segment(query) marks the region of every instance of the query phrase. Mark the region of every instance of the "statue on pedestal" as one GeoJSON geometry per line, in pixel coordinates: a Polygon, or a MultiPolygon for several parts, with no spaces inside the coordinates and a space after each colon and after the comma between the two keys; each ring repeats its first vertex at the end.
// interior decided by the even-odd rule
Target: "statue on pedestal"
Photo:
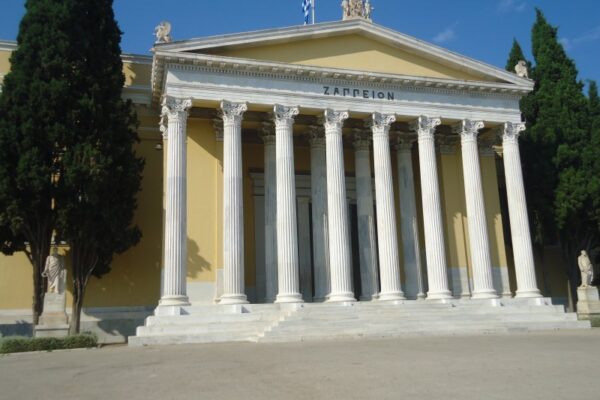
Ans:
{"type": "Polygon", "coordinates": [[[47,257],[44,271],[42,272],[42,276],[47,278],[48,284],[48,288],[47,293],[54,293],[58,294],[62,292],[64,288],[62,284],[62,280],[64,268],[64,264],[63,257],[58,255],[58,251],[56,246],[54,246],[50,255],[47,257]]]}
{"type": "Polygon", "coordinates": [[[590,260],[586,251],[582,249],[581,254],[578,258],[578,265],[581,272],[582,283],[580,287],[582,288],[586,288],[590,286],[592,282],[594,274],[593,266],[590,260]]]}

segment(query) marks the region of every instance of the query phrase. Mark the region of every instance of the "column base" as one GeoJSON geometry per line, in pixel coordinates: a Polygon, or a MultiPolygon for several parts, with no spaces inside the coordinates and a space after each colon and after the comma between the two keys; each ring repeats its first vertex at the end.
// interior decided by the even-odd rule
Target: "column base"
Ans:
{"type": "Polygon", "coordinates": [[[299,293],[291,293],[289,294],[278,294],[275,303],[303,303],[304,301],[301,294],[299,293]]]}
{"type": "Polygon", "coordinates": [[[485,290],[487,291],[483,291],[473,292],[471,298],[472,299],[495,299],[499,298],[495,290],[485,290]]]}
{"type": "Polygon", "coordinates": [[[452,293],[449,291],[444,291],[440,292],[429,292],[428,291],[426,300],[440,300],[453,299],[452,293]]]}
{"type": "Polygon", "coordinates": [[[543,297],[538,289],[532,289],[530,290],[517,290],[515,298],[539,298],[543,297]]]}
{"type": "Polygon", "coordinates": [[[406,300],[405,296],[404,296],[403,292],[399,291],[399,292],[380,293],[378,301],[391,301],[402,300],[406,300]]]}
{"type": "Polygon", "coordinates": [[[356,302],[356,300],[353,293],[351,292],[346,292],[348,293],[344,293],[330,294],[328,299],[327,300],[328,303],[337,302],[356,302]]]}
{"type": "Polygon", "coordinates": [[[246,295],[242,294],[233,294],[229,295],[222,295],[218,304],[221,305],[229,305],[244,304],[248,304],[247,297],[246,295]]]}
{"type": "Polygon", "coordinates": [[[159,301],[159,306],[189,306],[190,304],[189,299],[187,296],[183,295],[170,295],[168,296],[163,296],[159,301]]]}

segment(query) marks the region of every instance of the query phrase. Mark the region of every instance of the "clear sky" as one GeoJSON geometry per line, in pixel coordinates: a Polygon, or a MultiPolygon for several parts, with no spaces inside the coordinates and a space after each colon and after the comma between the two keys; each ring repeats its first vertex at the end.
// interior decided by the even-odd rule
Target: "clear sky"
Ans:
{"type": "MultiPolygon", "coordinates": [[[[370,0],[375,8],[373,18],[376,23],[436,44],[465,55],[504,68],[513,37],[517,38],[530,58],[530,32],[535,16],[534,7],[541,8],[550,22],[559,28],[559,36],[567,49],[569,56],[575,60],[582,80],[593,79],[600,82],[600,0],[421,0],[417,1],[401,0],[370,0]]],[[[124,33],[122,47],[124,52],[142,54],[147,54],[153,43],[153,28],[163,19],[169,20],[173,27],[172,35],[177,40],[226,33],[232,33],[302,24],[301,0],[115,0],[114,5],[117,18],[124,33]]],[[[24,11],[24,0],[0,0],[0,40],[15,40],[18,29],[18,25],[24,11]]],[[[316,0],[317,22],[341,20],[340,0],[316,0]]]]}

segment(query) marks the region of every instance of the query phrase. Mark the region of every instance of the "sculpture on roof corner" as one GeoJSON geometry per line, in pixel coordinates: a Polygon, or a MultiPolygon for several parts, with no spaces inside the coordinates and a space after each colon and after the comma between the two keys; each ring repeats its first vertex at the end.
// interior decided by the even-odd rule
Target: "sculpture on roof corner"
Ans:
{"type": "Polygon", "coordinates": [[[368,21],[372,21],[372,12],[375,8],[371,6],[370,0],[342,0],[343,20],[364,19],[368,21]]]}
{"type": "Polygon", "coordinates": [[[156,39],[155,43],[159,44],[162,43],[169,43],[173,40],[170,34],[171,32],[171,24],[167,21],[161,21],[159,25],[155,27],[155,33],[156,39]]]}
{"type": "Polygon", "coordinates": [[[529,78],[528,73],[527,65],[526,61],[522,60],[520,60],[515,67],[515,71],[518,76],[524,78],[529,78]]]}

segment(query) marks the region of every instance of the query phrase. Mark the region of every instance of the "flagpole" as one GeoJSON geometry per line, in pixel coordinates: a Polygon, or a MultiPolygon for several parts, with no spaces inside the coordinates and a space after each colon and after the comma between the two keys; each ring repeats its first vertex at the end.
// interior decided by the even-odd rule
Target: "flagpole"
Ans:
{"type": "Polygon", "coordinates": [[[311,0],[312,4],[312,8],[311,6],[312,12],[312,24],[315,24],[315,6],[316,0],[311,0]]]}

